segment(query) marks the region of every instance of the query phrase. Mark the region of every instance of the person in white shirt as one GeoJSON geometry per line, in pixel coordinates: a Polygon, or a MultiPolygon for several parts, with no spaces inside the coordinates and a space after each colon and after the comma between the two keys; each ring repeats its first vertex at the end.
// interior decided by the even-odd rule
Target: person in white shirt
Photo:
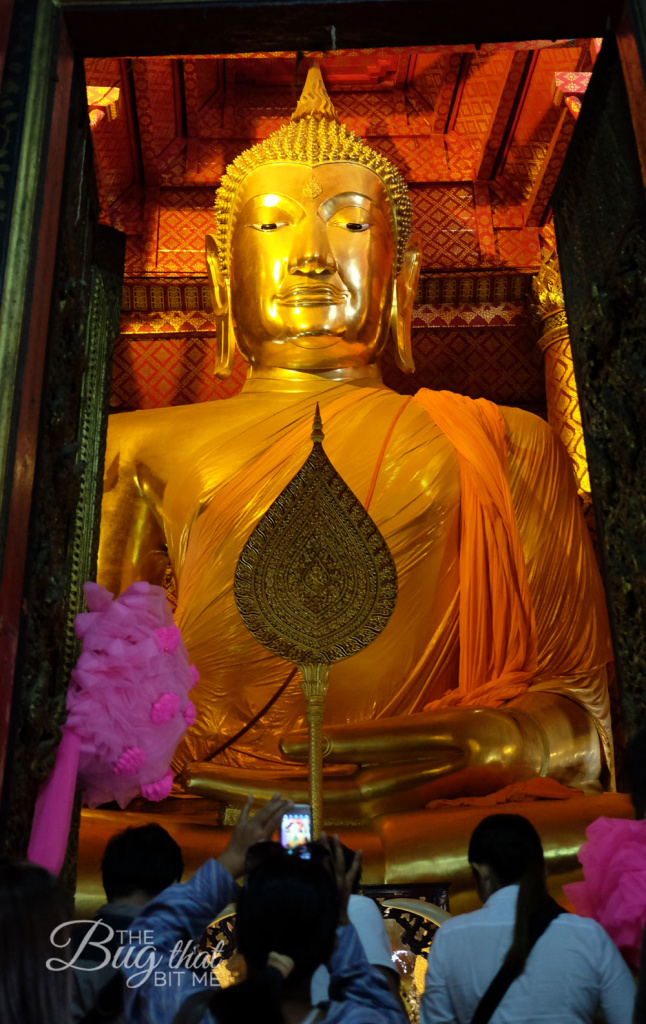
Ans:
{"type": "Polygon", "coordinates": [[[476,1024],[540,1024],[590,1024],[600,1008],[608,1024],[630,1024],[636,991],[631,974],[611,939],[596,921],[563,912],[547,894],[543,852],[539,835],[528,820],[516,814],[495,814],[484,819],[473,832],[468,855],[483,909],[447,920],[436,935],[429,954],[425,988],[420,1007],[420,1024],[471,1024],[475,1017],[476,1024]]]}
{"type": "MultiPolygon", "coordinates": [[[[353,892],[349,898],[347,911],[349,919],[355,928],[361,942],[367,961],[381,970],[394,994],[399,998],[399,976],[393,964],[391,944],[380,912],[374,901],[368,897],[353,892]]],[[[326,965],[322,964],[313,975],[311,989],[312,1004],[316,1006],[328,1000],[329,973],[326,965]]]]}

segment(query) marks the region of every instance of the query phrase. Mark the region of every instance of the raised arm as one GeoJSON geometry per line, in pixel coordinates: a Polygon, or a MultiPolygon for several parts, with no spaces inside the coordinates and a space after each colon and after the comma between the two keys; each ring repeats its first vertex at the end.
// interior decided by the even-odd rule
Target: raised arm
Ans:
{"type": "Polygon", "coordinates": [[[249,846],[273,835],[283,813],[292,806],[276,795],[253,818],[249,817],[251,797],[247,802],[226,849],[217,861],[211,859],[199,869],[187,883],[178,883],[166,889],[149,903],[132,925],[130,934],[133,941],[127,947],[123,967],[127,979],[125,1003],[129,1019],[155,1022],[170,1022],[185,999],[204,988],[210,987],[211,968],[202,962],[188,967],[182,960],[182,953],[188,952],[221,910],[231,902],[236,892],[235,879],[243,873],[246,853],[249,846]]]}
{"type": "Polygon", "coordinates": [[[210,967],[196,972],[181,962],[182,951],[190,949],[193,941],[197,941],[217,915],[233,898],[235,891],[234,878],[217,862],[211,859],[199,869],[187,883],[178,883],[165,890],[147,905],[131,927],[130,934],[133,940],[127,948],[123,972],[126,977],[125,1003],[130,1020],[171,1021],[185,999],[209,984],[210,967]]]}

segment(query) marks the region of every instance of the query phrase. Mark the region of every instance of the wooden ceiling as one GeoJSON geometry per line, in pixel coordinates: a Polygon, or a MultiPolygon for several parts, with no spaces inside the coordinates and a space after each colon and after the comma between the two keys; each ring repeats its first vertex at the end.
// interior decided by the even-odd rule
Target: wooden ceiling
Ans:
{"type": "MultiPolygon", "coordinates": [[[[323,74],[341,120],[399,166],[411,187],[416,227],[423,235],[425,271],[515,269],[530,273],[540,262],[540,238],[550,234],[550,196],[563,160],[600,42],[579,38],[566,41],[420,47],[413,49],[343,50],[322,58],[323,74]]],[[[210,57],[88,58],[85,63],[96,164],[103,220],[128,233],[127,277],[204,275],[203,236],[212,225],[213,191],[226,165],[241,151],[278,128],[293,111],[309,62],[287,53],[210,57]]]]}

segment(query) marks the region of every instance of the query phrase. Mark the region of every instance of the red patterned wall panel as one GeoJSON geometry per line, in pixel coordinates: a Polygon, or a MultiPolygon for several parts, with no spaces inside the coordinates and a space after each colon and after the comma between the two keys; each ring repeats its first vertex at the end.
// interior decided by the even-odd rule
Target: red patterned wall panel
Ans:
{"type": "Polygon", "coordinates": [[[212,189],[162,189],[160,195],[158,234],[158,250],[157,271],[168,275],[181,274],[203,273],[205,265],[204,252],[204,240],[207,233],[214,230],[215,222],[213,210],[214,193],[212,189]]]}
{"type": "Polygon", "coordinates": [[[496,232],[496,240],[500,265],[538,272],[540,264],[540,244],[537,228],[525,228],[517,230],[500,230],[496,232]]]}
{"type": "Polygon", "coordinates": [[[111,408],[113,412],[181,405],[214,400],[231,396],[239,391],[244,380],[246,365],[238,353],[233,374],[227,381],[220,381],[214,376],[215,336],[176,334],[167,336],[156,335],[122,335],[117,340],[114,351],[111,408]]]}
{"type": "Polygon", "coordinates": [[[172,189],[161,188],[155,193],[148,189],[144,211],[144,229],[142,237],[129,237],[127,241],[125,276],[131,278],[153,275],[174,277],[178,275],[204,274],[204,240],[207,233],[214,230],[214,216],[213,212],[214,192],[213,188],[172,189]]]}
{"type": "Polygon", "coordinates": [[[413,394],[421,387],[458,392],[473,398],[485,397],[500,404],[517,406],[545,416],[545,388],[542,358],[537,346],[535,330],[530,326],[508,328],[434,329],[416,330],[413,335],[413,349],[416,371],[413,375],[404,374],[397,368],[390,350],[386,352],[383,362],[383,377],[388,386],[403,394],[413,394]]]}
{"type": "Polygon", "coordinates": [[[339,119],[358,135],[363,137],[401,135],[411,134],[405,107],[405,98],[403,90],[394,90],[388,93],[380,92],[337,92],[331,94],[339,119]]]}
{"type": "Polygon", "coordinates": [[[413,229],[420,233],[422,241],[423,265],[424,269],[469,267],[479,265],[479,256],[473,188],[467,184],[460,186],[429,185],[412,189],[413,211],[413,229]]]}
{"type": "Polygon", "coordinates": [[[443,135],[428,135],[420,137],[371,138],[369,144],[375,150],[381,153],[397,167],[409,183],[426,182],[430,180],[445,181],[450,179],[445,143],[443,135]]]}
{"type": "MultiPolygon", "coordinates": [[[[545,405],[544,372],[533,329],[527,326],[510,328],[429,329],[414,331],[413,345],[417,373],[406,376],[397,369],[390,350],[384,355],[384,382],[401,393],[413,393],[421,387],[452,390],[474,397],[485,397],[502,404],[516,405],[543,414],[545,405]]],[[[215,337],[211,335],[151,335],[121,335],[115,346],[111,407],[114,412],[217,400],[236,394],[243,384],[246,366],[238,353],[233,374],[226,382],[214,378],[215,337]]]]}

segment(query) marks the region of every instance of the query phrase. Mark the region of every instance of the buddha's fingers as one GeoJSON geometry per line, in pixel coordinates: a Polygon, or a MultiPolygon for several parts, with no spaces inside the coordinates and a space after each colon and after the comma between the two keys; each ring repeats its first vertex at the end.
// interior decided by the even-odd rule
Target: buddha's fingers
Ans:
{"type": "MultiPolygon", "coordinates": [[[[382,813],[382,801],[399,800],[403,793],[424,790],[443,777],[459,771],[465,767],[468,755],[458,750],[429,752],[427,758],[410,764],[392,764],[385,766],[371,766],[360,769],[350,776],[324,778],[324,807],[347,805],[358,809],[365,804],[375,805],[375,813],[382,813]]],[[[180,778],[184,789],[192,794],[214,799],[235,806],[242,806],[248,793],[253,796],[255,802],[263,803],[271,798],[276,788],[276,781],[272,780],[270,771],[265,771],[266,780],[250,778],[251,773],[205,762],[193,762],[185,768],[180,778]]],[[[307,778],[298,779],[283,777],[280,784],[282,796],[297,803],[306,803],[310,800],[307,778]]],[[[420,798],[413,798],[412,805],[420,805],[420,798]]]]}
{"type": "MultiPolygon", "coordinates": [[[[442,727],[442,723],[424,721],[421,715],[413,715],[400,722],[394,719],[355,726],[340,726],[325,728],[323,735],[323,756],[326,764],[393,764],[404,760],[413,762],[440,755],[446,758],[460,758],[469,742],[461,742],[462,737],[456,738],[454,731],[442,727]]],[[[306,761],[308,754],[308,733],[302,730],[280,740],[281,753],[290,761],[306,761]]]]}

